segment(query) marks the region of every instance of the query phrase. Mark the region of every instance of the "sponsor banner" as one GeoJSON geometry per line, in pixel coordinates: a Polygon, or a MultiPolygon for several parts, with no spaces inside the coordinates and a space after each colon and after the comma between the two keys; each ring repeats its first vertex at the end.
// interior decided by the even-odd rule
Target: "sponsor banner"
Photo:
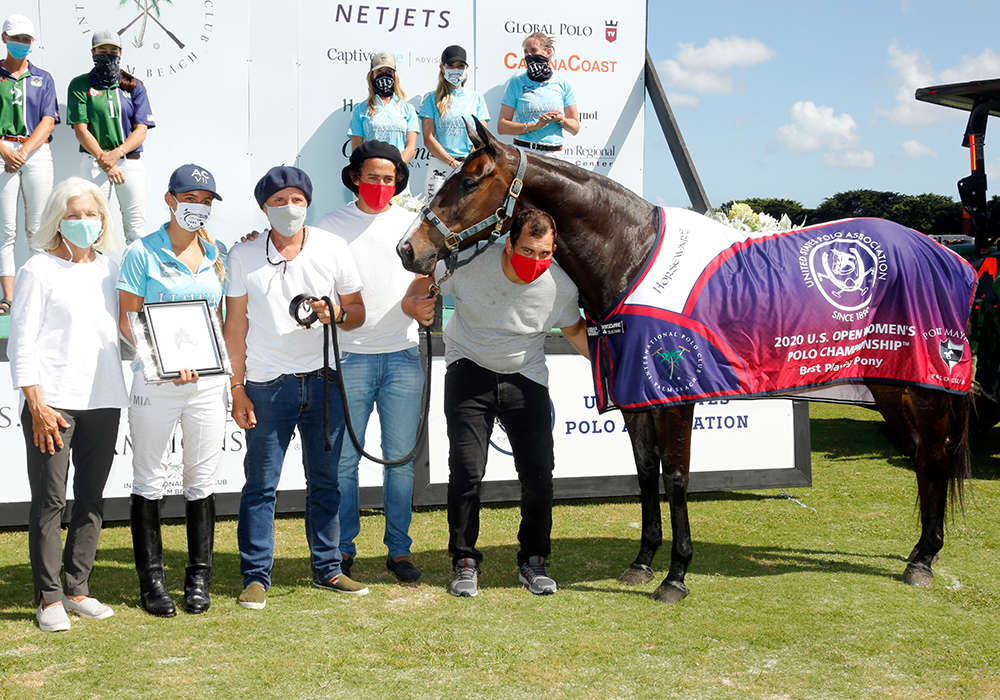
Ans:
{"type": "MultiPolygon", "coordinates": [[[[367,99],[366,75],[374,52],[393,53],[408,101],[416,108],[424,96],[435,89],[441,52],[450,43],[465,46],[471,60],[469,86],[487,96],[494,133],[500,97],[508,78],[520,71],[521,41],[536,23],[555,37],[560,71],[571,80],[581,108],[582,135],[568,138],[570,160],[619,180],[637,192],[642,192],[644,3],[630,0],[607,12],[564,1],[544,6],[521,0],[500,4],[474,0],[400,0],[340,2],[289,0],[277,8],[270,0],[223,2],[219,0],[42,0],[29,13],[42,32],[31,60],[54,75],[64,122],[57,127],[52,144],[56,181],[80,173],[79,145],[65,122],[66,87],[72,78],[91,69],[91,34],[96,28],[120,31],[123,45],[122,67],[145,82],[156,123],[147,138],[141,159],[146,171],[146,229],[153,231],[170,216],[162,199],[169,175],[176,166],[193,161],[213,171],[224,201],[215,203],[208,231],[227,245],[267,222],[252,196],[253,185],[270,166],[294,163],[309,172],[315,188],[309,223],[353,198],[340,179],[350,151],[347,130],[353,106],[367,99]]],[[[422,193],[429,159],[420,134],[411,167],[410,192],[422,193]]],[[[20,235],[15,255],[22,262],[30,252],[20,235]]]]}
{"type": "MultiPolygon", "coordinates": [[[[805,397],[815,388],[869,381],[914,384],[959,393],[969,390],[972,368],[971,348],[965,335],[976,271],[958,256],[916,231],[882,219],[850,219],[810,228],[732,242],[738,232],[708,218],[685,210],[665,209],[658,243],[638,281],[606,319],[592,324],[591,349],[596,367],[614,368],[596,379],[602,407],[641,408],[659,404],[736,395],[796,394],[805,397]]],[[[839,398],[836,390],[822,389],[823,398],[857,401],[857,389],[848,387],[839,398]]]]}
{"type": "MultiPolygon", "coordinates": [[[[550,372],[556,478],[635,475],[631,445],[620,413],[598,415],[595,396],[587,389],[589,368],[585,359],[574,355],[550,355],[547,360],[550,372]]],[[[734,401],[709,401],[696,406],[692,443],[692,472],[795,469],[792,401],[781,400],[734,401]]],[[[25,467],[25,443],[19,419],[19,392],[11,388],[8,363],[0,363],[0,449],[7,457],[0,471],[5,488],[0,493],[0,504],[29,502],[30,494],[25,467]]],[[[434,358],[431,404],[428,422],[430,484],[442,484],[448,481],[448,442],[442,403],[445,367],[443,358],[434,358]]],[[[223,456],[216,479],[217,493],[237,493],[243,488],[244,432],[229,418],[222,446],[223,456]]],[[[123,410],[113,467],[104,493],[107,498],[126,497],[131,493],[131,442],[128,431],[127,412],[123,410]]],[[[493,481],[517,480],[509,443],[498,424],[492,436],[486,480],[493,481]]],[[[283,466],[279,492],[305,489],[300,444],[297,434],[292,438],[283,466]]],[[[169,495],[182,493],[182,432],[178,426],[165,456],[170,472],[166,490],[169,495]]],[[[360,487],[382,487],[382,466],[363,459],[359,467],[360,487]]],[[[369,421],[365,444],[376,454],[380,454],[379,422],[376,410],[369,421]]],[[[127,383],[134,376],[127,363],[122,364],[127,383]]]]}
{"type": "MultiPolygon", "coordinates": [[[[641,195],[643,182],[644,74],[646,31],[646,3],[638,0],[624,0],[613,4],[564,2],[544,3],[514,2],[495,3],[479,2],[476,7],[477,84],[484,95],[495,126],[507,80],[525,71],[521,42],[529,34],[541,31],[555,40],[555,73],[569,82],[577,99],[581,128],[576,137],[564,131],[564,149],[559,158],[612,178],[641,195]]],[[[506,136],[502,140],[509,143],[513,138],[506,136]]]]}
{"type": "MultiPolygon", "coordinates": [[[[595,396],[589,387],[589,365],[584,358],[574,355],[549,355],[547,359],[552,415],[555,462],[554,478],[563,478],[635,475],[631,444],[621,413],[598,414],[595,396]]],[[[692,433],[691,472],[715,472],[743,470],[795,469],[792,401],[788,400],[705,401],[696,406],[692,433]]],[[[448,442],[444,412],[438,408],[429,417],[430,484],[445,484],[448,480],[448,442]]],[[[485,481],[517,481],[517,476],[509,442],[499,422],[491,437],[485,481]]],[[[432,388],[435,405],[439,406],[444,384],[444,358],[435,360],[432,388]]]]}

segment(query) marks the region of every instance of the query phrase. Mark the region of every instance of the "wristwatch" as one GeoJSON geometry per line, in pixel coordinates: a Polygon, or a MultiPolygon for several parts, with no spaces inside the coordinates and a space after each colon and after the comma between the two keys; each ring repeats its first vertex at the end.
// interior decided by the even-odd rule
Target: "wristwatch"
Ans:
{"type": "Polygon", "coordinates": [[[335,321],[336,325],[341,325],[346,322],[348,317],[347,313],[346,308],[342,306],[340,310],[340,313],[335,321]]]}

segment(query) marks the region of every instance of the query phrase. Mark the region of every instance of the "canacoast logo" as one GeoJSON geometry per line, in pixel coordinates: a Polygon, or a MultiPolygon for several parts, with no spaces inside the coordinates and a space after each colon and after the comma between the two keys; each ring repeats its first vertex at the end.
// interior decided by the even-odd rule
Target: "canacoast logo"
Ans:
{"type": "Polygon", "coordinates": [[[206,45],[212,40],[216,22],[216,9],[222,6],[221,0],[97,0],[75,0],[71,6],[77,25],[87,36],[96,30],[111,29],[119,33],[122,45],[122,68],[142,80],[165,78],[182,73],[198,60],[206,45]]]}

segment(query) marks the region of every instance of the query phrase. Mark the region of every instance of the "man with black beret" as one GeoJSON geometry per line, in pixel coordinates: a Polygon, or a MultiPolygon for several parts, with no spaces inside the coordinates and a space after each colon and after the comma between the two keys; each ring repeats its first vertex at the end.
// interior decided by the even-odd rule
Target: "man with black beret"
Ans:
{"type": "MultiPolygon", "coordinates": [[[[414,276],[399,266],[394,247],[416,215],[390,201],[407,186],[408,168],[396,146],[372,139],[355,149],[341,175],[345,186],[358,197],[353,202],[322,217],[318,226],[344,238],[357,264],[364,290],[367,314],[364,326],[340,335],[343,380],[355,433],[362,439],[373,407],[377,407],[380,421],[383,459],[399,459],[410,452],[416,440],[423,383],[417,328],[411,310],[400,305],[414,276]]],[[[386,567],[402,582],[415,582],[422,574],[410,559],[411,538],[408,533],[411,520],[413,461],[383,468],[383,499],[385,514],[386,567]]],[[[355,539],[360,531],[358,472],[360,454],[348,440],[344,442],[339,463],[340,513],[340,548],[343,558],[342,569],[349,573],[351,562],[356,555],[355,539]]]]}
{"type": "Polygon", "coordinates": [[[304,225],[313,187],[307,174],[296,167],[278,166],[269,170],[256,185],[253,195],[270,223],[264,235],[234,245],[229,254],[226,287],[227,310],[224,333],[233,369],[232,385],[233,419],[246,431],[245,482],[240,501],[238,540],[244,589],[237,602],[247,609],[263,609],[273,566],[275,496],[285,454],[294,430],[298,427],[307,487],[305,522],[314,586],[338,592],[364,596],[369,589],[345,576],[341,569],[337,461],[344,432],[344,408],[338,391],[330,391],[327,406],[323,405],[324,360],[322,327],[303,328],[289,314],[290,301],[299,294],[331,298],[333,309],[318,301],[312,307],[323,324],[335,323],[345,330],[359,327],[365,322],[365,307],[361,296],[362,282],[345,240],[321,228],[304,225]],[[328,412],[331,450],[325,450],[324,411],[328,412]]]}

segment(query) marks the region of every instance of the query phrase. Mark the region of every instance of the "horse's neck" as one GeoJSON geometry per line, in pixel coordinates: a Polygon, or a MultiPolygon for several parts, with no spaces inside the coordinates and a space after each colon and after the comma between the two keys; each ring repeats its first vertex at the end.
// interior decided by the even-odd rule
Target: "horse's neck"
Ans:
{"type": "Polygon", "coordinates": [[[653,206],[633,193],[607,178],[555,160],[541,161],[530,156],[521,201],[530,206],[544,210],[555,219],[557,227],[557,245],[555,257],[580,290],[585,310],[594,317],[601,315],[618,299],[638,272],[655,240],[656,213],[653,206]]]}

